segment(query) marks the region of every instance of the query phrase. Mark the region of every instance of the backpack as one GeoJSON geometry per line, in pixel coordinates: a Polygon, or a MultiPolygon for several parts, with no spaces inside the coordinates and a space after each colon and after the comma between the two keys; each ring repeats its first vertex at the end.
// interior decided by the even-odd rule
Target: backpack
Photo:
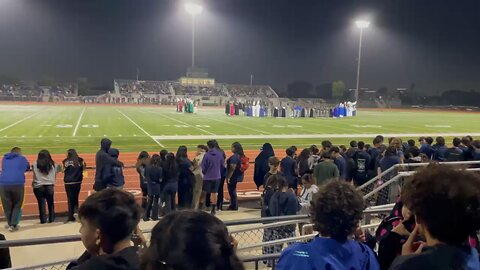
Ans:
{"type": "Polygon", "coordinates": [[[249,158],[245,155],[241,157],[241,161],[240,166],[239,168],[240,172],[244,173],[249,167],[250,166],[249,162],[249,158]]]}

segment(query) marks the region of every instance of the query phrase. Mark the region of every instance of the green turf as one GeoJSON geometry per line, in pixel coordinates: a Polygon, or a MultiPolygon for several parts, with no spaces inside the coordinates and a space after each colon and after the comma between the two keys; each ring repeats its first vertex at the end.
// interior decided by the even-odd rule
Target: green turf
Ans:
{"type": "Polygon", "coordinates": [[[48,149],[53,153],[63,153],[69,148],[75,148],[82,153],[95,152],[98,148],[100,138],[107,137],[113,140],[114,146],[125,152],[137,152],[143,150],[156,151],[162,148],[174,150],[181,144],[192,146],[206,142],[206,139],[190,138],[177,139],[171,136],[190,136],[205,135],[214,139],[218,135],[232,135],[232,138],[218,139],[223,147],[239,140],[248,149],[256,149],[267,140],[277,147],[295,145],[301,147],[320,143],[323,138],[329,139],[329,133],[336,136],[349,135],[345,138],[334,138],[330,140],[337,144],[347,144],[351,139],[371,141],[371,137],[363,134],[415,134],[411,136],[402,136],[403,139],[419,137],[416,134],[427,134],[445,133],[449,139],[448,133],[475,134],[480,132],[480,114],[470,113],[402,111],[369,111],[360,109],[357,117],[340,119],[307,118],[295,119],[254,118],[238,117],[231,118],[224,115],[222,109],[200,109],[197,115],[176,113],[175,108],[135,107],[35,105],[0,105],[0,152],[6,152],[13,146],[19,146],[23,148],[24,153],[35,153],[44,148],[48,149]],[[266,138],[247,139],[234,137],[246,135],[264,135],[266,138]],[[271,135],[290,135],[290,138],[272,139],[271,135]],[[314,136],[317,138],[297,138],[296,134],[314,136]],[[170,136],[167,140],[162,136],[170,136]]]}

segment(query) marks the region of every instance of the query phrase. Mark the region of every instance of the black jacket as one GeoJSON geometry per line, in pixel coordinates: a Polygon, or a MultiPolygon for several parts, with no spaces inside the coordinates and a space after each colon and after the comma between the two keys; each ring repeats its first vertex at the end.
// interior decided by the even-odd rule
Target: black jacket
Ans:
{"type": "MultiPolygon", "coordinates": [[[[0,251],[0,269],[10,268],[11,266],[11,260],[10,255],[9,248],[1,248],[0,251]]],[[[4,235],[0,233],[0,241],[2,241],[6,240],[4,235]]]]}
{"type": "Polygon", "coordinates": [[[268,163],[268,159],[273,156],[274,156],[274,152],[273,148],[270,143],[265,143],[262,148],[262,153],[261,151],[255,160],[254,173],[254,181],[257,187],[257,189],[261,186],[265,184],[264,182],[264,178],[267,173],[268,173],[270,169],[268,163]]]}
{"type": "Polygon", "coordinates": [[[91,269],[100,270],[140,270],[140,259],[137,251],[139,250],[135,247],[128,247],[115,254],[109,254],[97,256],[92,256],[86,252],[76,261],[71,263],[67,268],[69,270],[93,270],[91,269]]]}
{"type": "Polygon", "coordinates": [[[101,140],[101,148],[96,154],[96,163],[95,182],[98,183],[103,183],[107,181],[108,176],[104,175],[106,166],[116,166],[123,167],[123,163],[118,160],[117,160],[109,155],[108,152],[112,143],[110,139],[105,138],[101,140]]]}

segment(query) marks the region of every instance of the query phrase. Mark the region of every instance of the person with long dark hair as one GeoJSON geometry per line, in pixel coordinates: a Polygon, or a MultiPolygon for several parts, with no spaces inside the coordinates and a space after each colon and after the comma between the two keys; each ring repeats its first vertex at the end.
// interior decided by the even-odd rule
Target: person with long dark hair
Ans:
{"type": "Polygon", "coordinates": [[[310,149],[306,148],[302,150],[300,154],[297,158],[296,160],[297,164],[297,168],[299,177],[304,177],[302,176],[308,173],[312,173],[313,171],[314,170],[310,170],[309,163],[308,161],[311,155],[312,155],[310,149]]]}
{"type": "Polygon", "coordinates": [[[56,175],[61,166],[56,166],[48,150],[41,150],[38,155],[37,161],[32,164],[33,176],[33,190],[38,203],[40,223],[45,224],[47,221],[45,210],[45,202],[47,203],[48,209],[48,222],[51,223],[55,221],[54,198],[54,187],[56,175]]]}
{"type": "Polygon", "coordinates": [[[162,202],[165,202],[165,206],[164,211],[166,214],[176,209],[175,202],[175,197],[178,190],[178,185],[179,171],[175,156],[173,153],[167,153],[165,163],[164,161],[162,165],[163,173],[162,198],[162,202]]]}
{"type": "Polygon", "coordinates": [[[261,151],[255,160],[254,173],[254,181],[258,190],[260,186],[265,186],[264,180],[265,176],[268,172],[270,169],[268,163],[269,158],[276,155],[275,154],[272,146],[270,143],[266,143],[262,146],[261,151]]]}
{"type": "Polygon", "coordinates": [[[146,210],[148,191],[147,185],[147,181],[145,177],[145,169],[148,164],[149,164],[150,156],[147,151],[141,151],[137,159],[136,166],[136,170],[139,175],[140,186],[142,193],[142,209],[146,210]]]}
{"type": "Polygon", "coordinates": [[[75,149],[69,149],[67,152],[67,157],[62,162],[64,170],[64,179],[65,189],[67,194],[68,208],[68,217],[67,222],[72,222],[76,221],[74,216],[78,209],[79,205],[79,195],[83,179],[83,172],[86,166],[86,165],[83,159],[79,157],[75,149]]]}
{"type": "Polygon", "coordinates": [[[229,235],[228,230],[224,223],[219,219],[202,211],[190,211],[192,210],[172,213],[167,215],[153,228],[149,247],[143,253],[141,260],[141,270],[188,270],[192,269],[199,270],[211,270],[215,269],[230,270],[243,270],[244,266],[236,254],[235,249],[235,240],[229,235]]]}
{"type": "Polygon", "coordinates": [[[181,209],[190,208],[192,207],[193,193],[193,187],[194,179],[193,170],[193,166],[192,162],[188,158],[188,151],[186,146],[180,146],[177,151],[176,158],[177,163],[179,171],[178,188],[178,207],[181,209]]]}
{"type": "Polygon", "coordinates": [[[163,173],[161,157],[156,154],[151,157],[150,163],[145,169],[145,177],[147,181],[147,189],[148,195],[146,208],[143,216],[144,221],[149,221],[150,217],[154,220],[158,220],[159,208],[159,201],[161,193],[161,185],[163,178],[163,173]]]}
{"type": "Polygon", "coordinates": [[[238,203],[237,192],[236,188],[238,183],[243,181],[244,175],[244,170],[246,170],[241,167],[245,166],[243,161],[245,157],[244,151],[242,145],[238,142],[234,142],[232,145],[232,153],[234,154],[227,159],[227,173],[226,178],[228,190],[230,197],[230,205],[228,210],[234,210],[234,211],[238,210],[238,203]]]}

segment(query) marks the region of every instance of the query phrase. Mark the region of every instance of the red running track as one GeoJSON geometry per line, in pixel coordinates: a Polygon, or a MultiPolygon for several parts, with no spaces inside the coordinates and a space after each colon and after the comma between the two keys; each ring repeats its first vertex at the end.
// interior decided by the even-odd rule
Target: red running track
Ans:
{"type": "MultiPolygon", "coordinates": [[[[25,198],[23,211],[23,215],[33,215],[38,214],[38,207],[36,199],[33,192],[32,183],[32,173],[27,171],[26,175],[25,198]]],[[[58,213],[67,212],[67,198],[63,182],[63,173],[58,173],[55,186],[55,212],[58,213]]],[[[124,168],[125,184],[125,189],[130,190],[140,190],[139,177],[135,169],[136,168],[124,168]]],[[[93,186],[95,173],[94,169],[88,169],[85,174],[80,195],[80,203],[84,201],[88,194],[93,190],[93,186]]],[[[253,181],[254,164],[253,163],[245,173],[245,178],[243,182],[238,184],[237,189],[239,193],[251,191],[256,191],[256,187],[253,181]]],[[[121,153],[119,159],[128,167],[134,166],[138,155],[138,153],[121,153]]],[[[80,154],[87,164],[87,167],[95,167],[95,154],[89,154],[80,154]]],[[[246,150],[245,154],[249,157],[251,162],[253,162],[259,151],[257,150],[246,150]]],[[[56,154],[51,156],[56,163],[60,164],[66,155],[56,154]]],[[[32,164],[36,159],[36,155],[26,155],[26,157],[32,164]]],[[[226,198],[229,198],[227,190],[225,185],[224,192],[226,198]]],[[[189,157],[193,159],[194,152],[189,153],[189,157]]],[[[3,216],[3,208],[0,208],[0,212],[3,216]]]]}

